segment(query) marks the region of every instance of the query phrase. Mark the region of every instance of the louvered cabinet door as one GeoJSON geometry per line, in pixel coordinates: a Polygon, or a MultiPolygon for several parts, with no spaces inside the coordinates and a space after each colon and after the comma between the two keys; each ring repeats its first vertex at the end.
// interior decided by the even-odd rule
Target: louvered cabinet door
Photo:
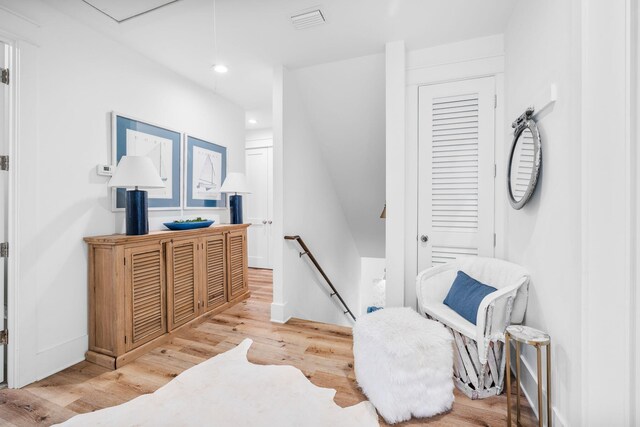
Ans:
{"type": "Polygon", "coordinates": [[[125,330],[125,349],[129,351],[166,333],[165,297],[164,292],[164,267],[162,246],[157,244],[125,248],[125,330]]]}
{"type": "Polygon", "coordinates": [[[231,231],[226,236],[228,275],[228,298],[230,301],[244,294],[248,289],[247,272],[248,274],[248,263],[246,245],[246,230],[231,231]]]}
{"type": "Polygon", "coordinates": [[[204,273],[203,294],[202,298],[205,311],[209,311],[222,305],[227,301],[227,294],[226,257],[225,236],[222,234],[211,236],[203,239],[204,255],[204,273]]]}
{"type": "Polygon", "coordinates": [[[418,240],[419,270],[448,262],[459,257],[475,255],[493,256],[494,236],[494,121],[495,83],[493,77],[419,87],[419,127],[418,131],[419,171],[418,234],[427,238],[418,240]]]}
{"type": "Polygon", "coordinates": [[[169,331],[195,318],[198,314],[199,309],[198,298],[198,286],[199,278],[198,271],[200,264],[198,258],[199,254],[198,247],[200,243],[200,239],[190,239],[186,240],[174,240],[165,244],[167,271],[167,300],[169,331]]]}

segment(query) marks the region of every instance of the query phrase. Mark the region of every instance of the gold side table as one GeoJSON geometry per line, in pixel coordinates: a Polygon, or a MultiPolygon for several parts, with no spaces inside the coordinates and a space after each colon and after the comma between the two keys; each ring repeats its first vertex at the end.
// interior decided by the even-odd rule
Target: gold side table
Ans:
{"type": "Polygon", "coordinates": [[[506,328],[505,336],[506,360],[507,398],[508,409],[507,414],[507,426],[511,427],[511,382],[510,359],[510,342],[512,339],[515,343],[516,355],[516,381],[518,389],[516,397],[517,414],[516,417],[516,425],[520,427],[520,343],[531,345],[535,347],[537,352],[538,405],[538,409],[539,427],[543,427],[544,416],[542,398],[542,378],[541,355],[541,347],[546,346],[547,370],[547,423],[548,427],[552,427],[551,402],[551,354],[550,337],[548,334],[530,327],[519,325],[513,325],[506,328]]]}

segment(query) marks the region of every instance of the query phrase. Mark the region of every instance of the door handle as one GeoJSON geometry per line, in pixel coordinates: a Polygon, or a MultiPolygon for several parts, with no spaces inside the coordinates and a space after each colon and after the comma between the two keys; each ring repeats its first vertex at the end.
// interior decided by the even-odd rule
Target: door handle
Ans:
{"type": "Polygon", "coordinates": [[[268,221],[264,220],[263,219],[262,224],[267,224],[267,222],[268,221]]]}
{"type": "Polygon", "coordinates": [[[421,242],[426,243],[429,241],[429,237],[426,235],[421,235],[420,238],[421,242]]]}
{"type": "Polygon", "coordinates": [[[268,224],[270,224],[271,226],[272,222],[271,219],[270,221],[269,219],[268,224]]]}

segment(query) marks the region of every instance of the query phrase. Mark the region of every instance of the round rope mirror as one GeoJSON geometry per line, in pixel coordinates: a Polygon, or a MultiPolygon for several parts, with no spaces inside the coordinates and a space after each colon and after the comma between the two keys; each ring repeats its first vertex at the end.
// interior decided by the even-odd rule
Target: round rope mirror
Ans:
{"type": "Polygon", "coordinates": [[[530,199],[534,192],[537,184],[542,159],[541,152],[541,141],[538,129],[536,123],[532,117],[534,109],[530,107],[526,112],[513,122],[512,126],[514,129],[514,137],[509,158],[507,174],[507,180],[509,200],[513,208],[517,210],[521,209],[530,199]]]}

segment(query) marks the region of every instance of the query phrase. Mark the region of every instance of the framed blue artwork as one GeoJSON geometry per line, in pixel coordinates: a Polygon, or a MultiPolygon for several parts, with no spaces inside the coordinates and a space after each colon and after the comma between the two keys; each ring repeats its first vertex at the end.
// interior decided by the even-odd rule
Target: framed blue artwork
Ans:
{"type": "Polygon", "coordinates": [[[226,196],[219,191],[226,177],[227,161],[227,148],[186,134],[185,141],[185,176],[184,183],[185,187],[184,194],[184,209],[226,208],[226,196]]]}
{"type": "MultiPolygon", "coordinates": [[[[148,190],[148,197],[149,209],[160,210],[179,210],[181,206],[181,133],[162,127],[120,115],[112,112],[112,164],[116,165],[123,155],[133,155],[149,157],[156,167],[161,178],[165,184],[165,188],[148,190]]],[[[112,207],[114,211],[125,209],[125,189],[114,189],[112,195],[112,207]]]]}

